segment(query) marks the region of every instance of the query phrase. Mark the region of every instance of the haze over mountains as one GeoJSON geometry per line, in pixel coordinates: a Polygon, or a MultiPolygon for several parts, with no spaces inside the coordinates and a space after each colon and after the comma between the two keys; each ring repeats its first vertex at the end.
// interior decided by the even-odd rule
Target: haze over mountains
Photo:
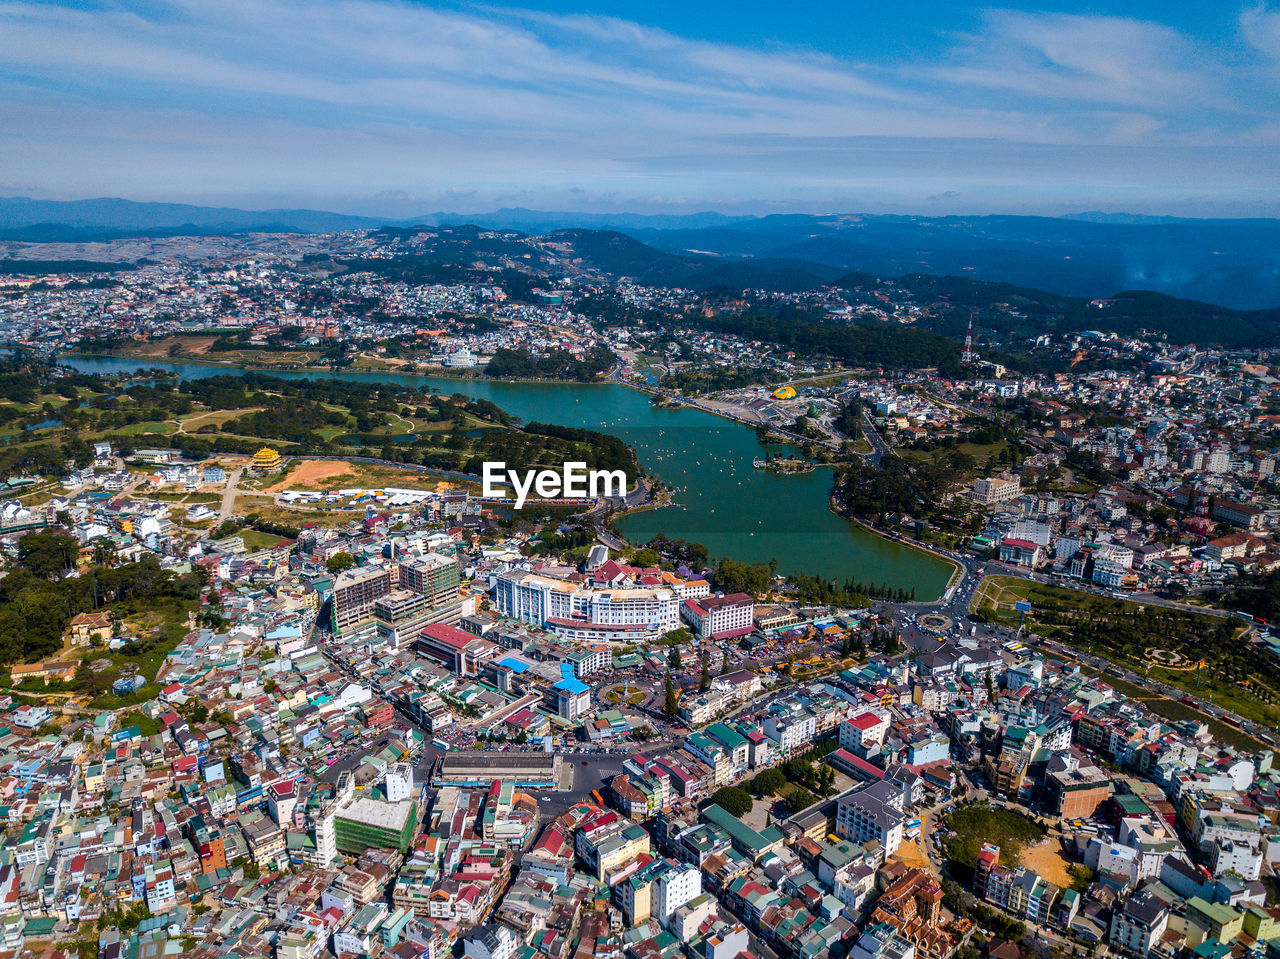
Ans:
{"type": "Polygon", "coordinates": [[[252,210],[108,199],[61,201],[0,198],[0,239],[33,242],[101,240],[134,235],[222,234],[257,231],[314,233],[385,226],[471,225],[537,234],[570,229],[579,247],[597,250],[628,276],[663,275],[667,282],[680,283],[682,273],[719,275],[728,284],[796,290],[832,281],[852,271],[888,276],[930,274],[1006,283],[1073,297],[1107,297],[1124,290],[1149,290],[1238,309],[1256,309],[1280,305],[1280,221],[1259,219],[1203,220],[1090,213],[1061,218],[1022,216],[809,215],[729,216],[713,212],[684,215],[581,213],[505,209],[483,214],[433,213],[396,221],[311,210],[252,210]],[[634,245],[619,243],[617,232],[641,242],[634,245]],[[589,231],[617,231],[590,238],[589,231]]]}

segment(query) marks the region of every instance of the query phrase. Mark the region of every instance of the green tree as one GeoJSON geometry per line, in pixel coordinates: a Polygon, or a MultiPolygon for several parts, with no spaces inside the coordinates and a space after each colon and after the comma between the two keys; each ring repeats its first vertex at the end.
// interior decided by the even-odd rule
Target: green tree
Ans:
{"type": "Polygon", "coordinates": [[[753,800],[747,791],[739,787],[722,787],[712,794],[711,799],[715,804],[720,806],[736,818],[741,818],[751,811],[753,807],[753,800]]]}
{"type": "Polygon", "coordinates": [[[680,652],[678,646],[673,646],[670,651],[668,659],[668,665],[672,671],[677,671],[682,668],[682,664],[680,652]]]}
{"type": "Polygon", "coordinates": [[[328,570],[332,575],[351,568],[355,565],[355,559],[350,553],[344,552],[339,552],[328,559],[326,565],[328,570]]]}
{"type": "Polygon", "coordinates": [[[40,532],[27,534],[19,540],[17,550],[19,564],[36,575],[49,580],[57,580],[75,567],[79,551],[79,543],[73,536],[58,530],[45,530],[40,532]]]}
{"type": "Polygon", "coordinates": [[[789,812],[793,814],[800,812],[817,801],[817,797],[810,793],[806,790],[797,788],[787,795],[785,800],[785,804],[789,812]]]}
{"type": "Polygon", "coordinates": [[[670,671],[668,671],[665,677],[665,694],[663,711],[665,716],[669,719],[675,719],[678,714],[678,699],[671,676],[670,671]]]}
{"type": "Polygon", "coordinates": [[[652,568],[657,566],[660,562],[660,556],[656,550],[649,548],[643,548],[636,551],[632,558],[632,563],[636,566],[646,568],[652,568]]]}
{"type": "Polygon", "coordinates": [[[786,786],[787,780],[781,769],[771,768],[763,771],[756,775],[752,781],[753,787],[758,794],[763,796],[777,794],[786,786]]]}
{"type": "Polygon", "coordinates": [[[701,672],[699,686],[700,690],[705,691],[709,689],[711,685],[711,673],[708,655],[705,650],[702,657],[701,672]]]}

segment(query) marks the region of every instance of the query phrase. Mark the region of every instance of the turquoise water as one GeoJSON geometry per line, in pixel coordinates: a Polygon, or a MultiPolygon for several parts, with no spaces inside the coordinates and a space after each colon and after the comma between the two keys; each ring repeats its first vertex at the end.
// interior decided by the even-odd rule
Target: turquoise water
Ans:
{"type": "MultiPolygon", "coordinates": [[[[645,470],[677,489],[674,505],[621,518],[617,525],[633,542],[643,542],[658,533],[705,544],[713,556],[765,563],[775,559],[781,573],[805,572],[842,582],[847,579],[915,590],[919,600],[941,596],[952,570],[947,562],[885,539],[850,523],[829,509],[830,473],[826,468],[791,477],[753,468],[752,461],[765,455],[751,428],[698,410],[654,408],[646,394],[617,384],[523,383],[433,378],[375,372],[342,371],[328,376],[364,382],[394,382],[487,399],[519,419],[594,429],[616,435],[634,447],[645,470]]],[[[242,368],[96,357],[62,359],[64,364],[85,372],[127,372],[156,367],[172,370],[182,379],[244,373],[242,368]]],[[[262,371],[283,378],[317,377],[314,373],[262,371]]]]}

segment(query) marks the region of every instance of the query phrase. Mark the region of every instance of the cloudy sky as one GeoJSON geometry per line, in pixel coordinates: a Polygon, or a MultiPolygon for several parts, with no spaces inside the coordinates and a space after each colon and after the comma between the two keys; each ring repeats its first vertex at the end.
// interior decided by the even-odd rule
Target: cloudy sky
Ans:
{"type": "Polygon", "coordinates": [[[62,3],[0,2],[0,194],[60,199],[107,196],[259,207],[289,205],[404,216],[439,210],[477,212],[503,206],[612,211],[727,211],[1061,212],[1092,209],[1200,215],[1280,215],[1280,6],[1222,0],[1105,0],[1012,7],[971,5],[958,0],[774,0],[652,0],[628,4],[532,2],[517,7],[396,0],[150,0],[62,3]]]}

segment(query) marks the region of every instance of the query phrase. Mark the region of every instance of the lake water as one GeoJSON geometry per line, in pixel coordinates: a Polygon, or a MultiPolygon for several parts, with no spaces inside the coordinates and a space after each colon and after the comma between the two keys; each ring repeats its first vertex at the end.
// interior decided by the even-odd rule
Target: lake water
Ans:
{"type": "MultiPolygon", "coordinates": [[[[622,517],[616,525],[634,542],[642,543],[658,533],[704,544],[714,557],[730,557],[747,562],[776,562],[781,573],[806,572],[843,583],[846,579],[914,590],[920,601],[941,596],[952,570],[949,564],[927,554],[890,541],[848,522],[829,509],[831,475],[827,468],[788,477],[752,467],[765,452],[751,428],[698,410],[654,408],[646,394],[618,384],[526,383],[424,377],[376,372],[339,371],[333,374],[260,371],[281,378],[333,377],[364,382],[394,382],[487,399],[519,419],[599,430],[620,437],[633,446],[647,472],[677,489],[675,505],[622,517]]],[[[60,362],[83,372],[117,373],[162,367],[185,379],[245,373],[240,367],[129,360],[115,357],[67,358],[60,362]]]]}

